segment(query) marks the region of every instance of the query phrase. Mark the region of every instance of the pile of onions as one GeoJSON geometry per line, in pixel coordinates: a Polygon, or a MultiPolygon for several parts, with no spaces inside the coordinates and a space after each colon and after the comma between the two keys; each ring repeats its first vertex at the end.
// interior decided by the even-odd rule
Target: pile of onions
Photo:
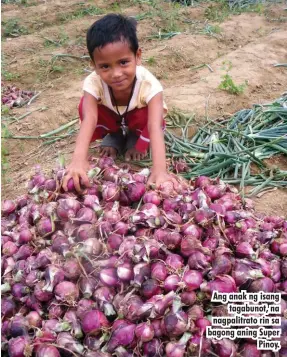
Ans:
{"type": "Polygon", "coordinates": [[[34,91],[26,90],[22,90],[18,88],[15,86],[7,85],[7,86],[3,88],[2,95],[2,103],[10,108],[14,106],[18,107],[23,105],[29,101],[36,93],[34,91]]]}
{"type": "MultiPolygon", "coordinates": [[[[236,189],[219,181],[200,176],[188,184],[180,180],[176,191],[168,182],[157,190],[150,190],[145,186],[149,171],[134,172],[128,167],[117,167],[111,158],[92,160],[90,175],[91,185],[83,195],[76,194],[72,180],[66,193],[60,188],[64,170],[61,166],[48,178],[38,166],[27,185],[28,193],[16,199],[2,202],[1,240],[2,250],[2,299],[1,303],[2,325],[2,353],[11,357],[35,356],[40,357],[78,356],[95,357],[163,356],[170,357],[197,356],[236,356],[244,350],[245,355],[263,356],[256,348],[253,339],[237,341],[206,339],[205,328],[210,325],[210,315],[227,315],[226,308],[210,301],[212,292],[238,292],[243,289],[252,292],[281,292],[282,328],[281,344],[283,355],[287,349],[287,221],[278,216],[264,216],[255,212],[249,199],[243,202],[236,189]]],[[[265,351],[264,356],[272,355],[270,351],[265,351]]]]}

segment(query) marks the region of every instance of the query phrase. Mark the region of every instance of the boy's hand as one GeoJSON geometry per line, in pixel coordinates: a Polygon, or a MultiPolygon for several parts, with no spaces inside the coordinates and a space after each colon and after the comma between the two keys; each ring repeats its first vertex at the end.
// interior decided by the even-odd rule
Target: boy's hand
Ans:
{"type": "Polygon", "coordinates": [[[167,181],[168,181],[172,182],[175,190],[177,190],[178,184],[178,183],[174,177],[166,172],[167,171],[159,171],[161,172],[152,171],[149,177],[147,184],[148,186],[150,185],[154,185],[155,183],[156,188],[159,188],[161,184],[167,181]]]}
{"type": "Polygon", "coordinates": [[[81,188],[81,184],[85,186],[86,187],[90,187],[90,184],[89,179],[87,175],[87,172],[89,168],[89,164],[87,160],[73,160],[69,166],[67,167],[66,174],[64,177],[62,186],[65,191],[67,191],[68,190],[67,185],[68,181],[72,178],[74,183],[75,188],[78,193],[83,193],[83,189],[81,188]]]}

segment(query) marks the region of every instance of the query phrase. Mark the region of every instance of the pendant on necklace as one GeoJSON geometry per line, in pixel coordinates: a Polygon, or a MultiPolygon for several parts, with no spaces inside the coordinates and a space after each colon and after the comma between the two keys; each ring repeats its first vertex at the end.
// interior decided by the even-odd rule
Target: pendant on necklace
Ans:
{"type": "Polygon", "coordinates": [[[124,117],[122,117],[121,126],[122,131],[124,136],[128,135],[127,134],[127,126],[125,125],[125,121],[124,117]]]}

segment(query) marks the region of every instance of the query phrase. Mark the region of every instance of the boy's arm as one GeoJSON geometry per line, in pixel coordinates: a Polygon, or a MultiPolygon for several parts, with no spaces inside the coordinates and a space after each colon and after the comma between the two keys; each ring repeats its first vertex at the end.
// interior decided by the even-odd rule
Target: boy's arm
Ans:
{"type": "Polygon", "coordinates": [[[70,178],[73,178],[75,188],[78,192],[82,192],[80,185],[80,178],[85,186],[89,187],[89,180],[87,176],[87,171],[89,167],[88,161],[87,161],[89,145],[97,124],[98,114],[98,109],[97,100],[90,94],[84,91],[83,112],[84,118],[81,124],[79,133],[76,142],[75,148],[70,165],[67,168],[67,172],[64,178],[63,182],[63,186],[64,190],[67,190],[67,184],[70,178]]]}
{"type": "Polygon", "coordinates": [[[166,167],[166,155],[164,139],[164,135],[162,127],[163,125],[163,99],[162,92],[160,92],[151,99],[148,104],[148,129],[149,133],[153,165],[151,174],[149,178],[148,184],[156,183],[154,184],[158,187],[162,183],[166,181],[174,181],[167,172],[166,167]]]}

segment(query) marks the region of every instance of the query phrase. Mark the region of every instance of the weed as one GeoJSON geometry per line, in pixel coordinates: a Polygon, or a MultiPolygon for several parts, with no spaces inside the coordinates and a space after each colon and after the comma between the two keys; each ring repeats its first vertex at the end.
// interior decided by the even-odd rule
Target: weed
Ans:
{"type": "Polygon", "coordinates": [[[61,22],[65,22],[70,20],[77,19],[87,16],[98,15],[103,14],[104,12],[102,9],[95,6],[94,5],[84,6],[81,5],[79,9],[76,10],[71,13],[67,14],[60,14],[58,17],[58,18],[61,22]]]}
{"type": "Polygon", "coordinates": [[[48,77],[50,74],[57,73],[55,74],[64,72],[65,68],[64,66],[58,65],[55,64],[54,61],[50,61],[41,59],[39,59],[39,65],[42,67],[40,71],[40,76],[41,78],[44,76],[48,77]]]}
{"type": "Polygon", "coordinates": [[[2,28],[4,29],[3,33],[3,37],[17,37],[28,33],[27,29],[23,26],[19,25],[19,20],[15,18],[13,18],[6,21],[2,21],[2,28]]]}
{"type": "Polygon", "coordinates": [[[230,9],[226,0],[214,0],[212,4],[207,7],[205,11],[205,16],[208,20],[213,21],[224,21],[230,14],[230,9]]]}
{"type": "Polygon", "coordinates": [[[156,64],[156,60],[155,57],[151,56],[153,57],[150,57],[146,60],[144,61],[149,65],[155,65],[156,64]]]}
{"type": "Polygon", "coordinates": [[[69,38],[69,37],[66,33],[62,31],[56,40],[51,39],[44,37],[45,40],[44,45],[46,47],[56,47],[63,46],[68,42],[69,38]]]}
{"type": "Polygon", "coordinates": [[[222,80],[218,88],[226,91],[231,94],[239,95],[239,94],[243,93],[247,85],[247,81],[245,81],[245,83],[238,85],[235,84],[232,78],[229,73],[232,67],[232,63],[230,61],[227,61],[223,62],[223,66],[224,65],[222,69],[226,70],[226,74],[222,76],[222,80]]]}
{"type": "Polygon", "coordinates": [[[2,72],[2,78],[4,78],[4,80],[8,81],[12,81],[19,78],[20,76],[19,74],[15,74],[10,72],[6,69],[6,65],[5,60],[3,55],[2,54],[1,66],[2,64],[2,69],[1,74],[2,72]]]}
{"type": "Polygon", "coordinates": [[[214,25],[206,24],[204,28],[202,30],[198,31],[203,34],[211,36],[216,37],[222,32],[222,29],[218,26],[220,25],[214,25]]]}

